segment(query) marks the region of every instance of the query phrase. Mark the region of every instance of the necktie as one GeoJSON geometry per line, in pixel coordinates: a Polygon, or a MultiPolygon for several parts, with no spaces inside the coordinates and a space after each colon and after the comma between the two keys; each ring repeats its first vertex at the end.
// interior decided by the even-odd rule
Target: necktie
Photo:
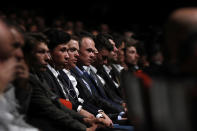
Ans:
{"type": "Polygon", "coordinates": [[[68,85],[60,74],[59,73],[58,78],[61,82],[62,84],[63,85],[59,87],[61,87],[61,90],[64,95],[66,99],[69,99],[68,93],[69,95],[68,91],[67,86],[68,88],[68,85]],[[62,88],[62,86],[63,86],[63,87],[62,88]]]}
{"type": "Polygon", "coordinates": [[[103,88],[103,84],[102,83],[96,74],[91,70],[90,71],[90,76],[95,83],[96,83],[97,87],[97,88],[99,91],[102,97],[106,98],[107,100],[107,96],[103,88]]]}
{"type": "MultiPolygon", "coordinates": [[[[95,88],[94,84],[91,79],[94,79],[92,78],[91,77],[88,73],[87,71],[83,70],[83,75],[84,75],[86,79],[85,79],[87,83],[88,81],[88,85],[89,85],[91,89],[88,89],[92,91],[90,92],[93,92],[97,94],[96,88],[95,88]]],[[[88,88],[88,87],[87,86],[87,88],[88,88]]]]}
{"type": "Polygon", "coordinates": [[[119,86],[120,84],[119,79],[115,72],[113,68],[112,69],[109,74],[111,75],[113,81],[115,81],[119,86]]]}
{"type": "Polygon", "coordinates": [[[61,71],[58,72],[60,72],[60,76],[62,76],[63,82],[64,80],[67,84],[67,88],[66,86],[67,90],[67,91],[69,95],[69,97],[71,97],[76,100],[77,100],[77,95],[71,82],[69,78],[65,72],[61,71]]]}

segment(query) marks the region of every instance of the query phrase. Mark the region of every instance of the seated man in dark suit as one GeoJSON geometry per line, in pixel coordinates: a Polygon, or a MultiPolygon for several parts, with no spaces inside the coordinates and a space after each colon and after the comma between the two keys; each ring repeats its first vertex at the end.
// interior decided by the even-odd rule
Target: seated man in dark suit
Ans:
{"type": "MultiPolygon", "coordinates": [[[[85,33],[81,37],[80,35],[79,48],[80,46],[79,53],[78,62],[77,65],[79,66],[72,69],[72,73],[76,75],[76,79],[79,79],[81,75],[81,77],[84,79],[82,80],[86,87],[84,88],[81,87],[80,89],[79,87],[77,88],[81,91],[80,94],[82,97],[83,98],[86,100],[90,94],[91,99],[94,100],[96,96],[97,98],[97,100],[95,101],[99,102],[98,106],[102,107],[106,112],[111,113],[118,113],[119,111],[119,110],[115,108],[112,104],[108,102],[104,99],[99,96],[96,85],[91,81],[85,72],[87,72],[83,67],[84,65],[89,66],[92,62],[94,55],[94,48],[95,50],[94,42],[90,35],[85,33]]],[[[81,85],[79,84],[78,86],[82,86],[82,83],[81,85]]]]}
{"type": "MultiPolygon", "coordinates": [[[[63,68],[68,66],[68,59],[69,57],[67,52],[68,50],[68,43],[70,39],[70,36],[62,31],[54,30],[50,30],[45,32],[46,35],[49,36],[50,43],[49,44],[50,52],[51,56],[51,60],[49,62],[48,68],[46,72],[43,74],[48,84],[51,88],[59,97],[69,100],[72,104],[73,110],[77,111],[78,112],[82,115],[87,116],[85,117],[95,118],[93,114],[90,114],[93,112],[94,114],[95,110],[97,114],[98,113],[95,106],[89,104],[88,101],[84,101],[84,102],[79,101],[78,97],[76,93],[76,89],[72,86],[69,80],[69,78],[65,78],[66,76],[67,75],[63,72],[62,71],[63,68]],[[63,45],[62,43],[63,41],[63,45]]],[[[106,125],[110,127],[111,126],[110,123],[106,123],[106,125]]]]}
{"type": "Polygon", "coordinates": [[[24,48],[24,50],[25,58],[27,62],[31,72],[29,80],[30,86],[31,86],[33,90],[31,98],[30,106],[28,112],[28,119],[30,123],[38,127],[43,130],[51,131],[58,130],[63,130],[67,129],[72,130],[94,130],[98,127],[95,123],[96,121],[93,117],[92,119],[82,116],[73,110],[69,109],[69,107],[65,106],[67,101],[63,99],[59,99],[60,97],[56,94],[53,91],[43,77],[41,72],[43,72],[47,70],[47,65],[50,58],[49,50],[47,45],[46,44],[46,39],[47,38],[42,35],[36,34],[33,34],[26,36],[26,44],[24,48]],[[86,123],[90,125],[86,125],[82,123],[86,123]],[[86,127],[89,126],[89,128],[86,127]]]}
{"type": "Polygon", "coordinates": [[[114,84],[113,83],[112,79],[110,79],[106,73],[104,76],[105,71],[104,70],[103,65],[107,65],[109,64],[109,60],[108,57],[111,50],[112,52],[113,48],[113,47],[109,41],[103,34],[98,34],[95,40],[95,45],[98,51],[98,53],[96,57],[95,61],[92,65],[98,69],[97,74],[100,77],[98,78],[102,78],[101,80],[104,86],[102,87],[104,88],[107,95],[107,96],[115,102],[121,104],[123,104],[123,100],[116,94],[116,88],[114,84]]]}
{"type": "Polygon", "coordinates": [[[79,44],[79,55],[77,64],[78,66],[73,67],[71,70],[72,74],[74,75],[77,80],[77,87],[80,93],[80,97],[84,99],[84,101],[88,101],[88,102],[96,105],[100,108],[104,110],[105,113],[114,115],[113,117],[115,121],[117,118],[117,117],[122,110],[116,107],[116,105],[108,101],[104,98],[102,98],[99,94],[97,84],[95,84],[95,79],[94,81],[84,68],[83,66],[88,66],[93,62],[95,50],[95,44],[92,37],[89,33],[85,32],[83,32],[78,36],[80,37],[79,44]]]}
{"type": "Polygon", "coordinates": [[[106,41],[105,43],[111,44],[112,48],[109,52],[107,59],[108,60],[107,63],[103,64],[103,66],[101,66],[98,70],[98,74],[99,74],[106,80],[104,81],[108,81],[110,85],[111,89],[115,91],[116,95],[118,95],[118,97],[122,98],[122,93],[120,87],[120,73],[114,66],[114,65],[117,61],[118,55],[117,56],[118,48],[117,50],[114,40],[113,42],[113,37],[110,35],[106,33],[104,35],[103,33],[100,37],[106,41]]]}
{"type": "MultiPolygon", "coordinates": [[[[113,43],[112,37],[108,34],[98,34],[95,40],[96,46],[98,50],[97,58],[94,64],[94,66],[98,69],[97,74],[102,78],[105,85],[104,87],[107,88],[106,91],[106,92],[110,98],[111,99],[122,106],[124,109],[124,111],[127,111],[126,103],[123,100],[123,94],[122,89],[118,86],[121,86],[117,83],[119,80],[120,74],[116,70],[113,65],[113,61],[114,63],[117,59],[117,49],[114,42],[113,43]],[[115,78],[117,78],[117,81],[115,81],[115,78]]],[[[122,116],[121,114],[121,116],[120,119],[122,116]]],[[[124,114],[125,116],[125,113],[124,114]]]]}
{"type": "MultiPolygon", "coordinates": [[[[69,57],[68,61],[69,61],[67,66],[64,67],[66,68],[61,71],[60,70],[60,74],[64,74],[62,75],[65,76],[65,79],[69,79],[70,80],[70,84],[68,85],[72,85],[76,92],[77,96],[77,97],[82,104],[83,102],[83,109],[87,109],[86,110],[91,112],[97,117],[102,117],[102,113],[100,112],[99,114],[99,109],[101,109],[96,106],[96,105],[89,102],[84,101],[83,99],[79,97],[80,95],[80,93],[77,87],[78,82],[75,77],[75,76],[71,71],[70,69],[74,68],[76,65],[79,54],[78,53],[79,49],[78,40],[79,40],[77,36],[71,36],[71,40],[69,41],[67,45],[68,45],[68,51],[69,57]],[[93,108],[94,110],[90,109],[93,108]]],[[[102,119],[106,121],[105,122],[107,122],[107,125],[111,124],[109,122],[111,121],[107,121],[105,120],[107,119],[102,119]]]]}

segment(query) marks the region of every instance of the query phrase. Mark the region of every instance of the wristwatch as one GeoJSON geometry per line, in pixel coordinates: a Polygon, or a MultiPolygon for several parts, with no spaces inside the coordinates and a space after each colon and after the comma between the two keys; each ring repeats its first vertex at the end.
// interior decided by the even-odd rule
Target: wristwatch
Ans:
{"type": "Polygon", "coordinates": [[[104,112],[104,111],[100,109],[99,111],[98,109],[98,113],[104,112]]]}
{"type": "Polygon", "coordinates": [[[104,118],[103,114],[99,113],[96,115],[96,118],[104,118]]]}

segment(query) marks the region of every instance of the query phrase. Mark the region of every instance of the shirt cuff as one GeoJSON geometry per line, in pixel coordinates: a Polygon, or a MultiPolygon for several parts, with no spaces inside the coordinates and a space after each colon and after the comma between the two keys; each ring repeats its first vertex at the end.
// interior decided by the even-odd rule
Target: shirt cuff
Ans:
{"type": "Polygon", "coordinates": [[[120,112],[119,115],[122,116],[126,113],[124,112],[120,112]]]}
{"type": "Polygon", "coordinates": [[[84,100],[82,98],[78,98],[78,101],[83,104],[84,100]]]}
{"type": "Polygon", "coordinates": [[[119,115],[118,114],[117,120],[121,120],[123,118],[119,115]]]}
{"type": "Polygon", "coordinates": [[[82,105],[79,105],[77,109],[77,112],[80,112],[82,108],[82,105]]]}
{"type": "Polygon", "coordinates": [[[117,118],[117,120],[121,120],[123,115],[126,113],[124,112],[120,112],[117,118]]]}

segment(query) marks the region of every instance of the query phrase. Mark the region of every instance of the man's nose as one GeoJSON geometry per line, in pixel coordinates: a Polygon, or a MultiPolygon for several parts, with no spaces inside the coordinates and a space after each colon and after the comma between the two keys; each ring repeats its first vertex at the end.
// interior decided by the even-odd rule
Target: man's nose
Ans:
{"type": "Polygon", "coordinates": [[[45,56],[45,61],[47,61],[47,63],[50,59],[51,58],[49,53],[46,53],[45,56]]]}
{"type": "Polygon", "coordinates": [[[95,53],[93,52],[91,52],[90,55],[91,58],[94,58],[95,57],[95,53]]]}
{"type": "Polygon", "coordinates": [[[65,59],[68,59],[69,57],[68,52],[65,52],[65,59]]]}
{"type": "Polygon", "coordinates": [[[17,61],[21,61],[24,57],[23,53],[21,48],[17,49],[14,53],[14,55],[17,61]]]}
{"type": "Polygon", "coordinates": [[[77,51],[75,54],[75,57],[78,57],[79,55],[79,53],[77,51]]]}
{"type": "Polygon", "coordinates": [[[116,46],[114,46],[114,52],[118,52],[118,50],[116,46]]]}

